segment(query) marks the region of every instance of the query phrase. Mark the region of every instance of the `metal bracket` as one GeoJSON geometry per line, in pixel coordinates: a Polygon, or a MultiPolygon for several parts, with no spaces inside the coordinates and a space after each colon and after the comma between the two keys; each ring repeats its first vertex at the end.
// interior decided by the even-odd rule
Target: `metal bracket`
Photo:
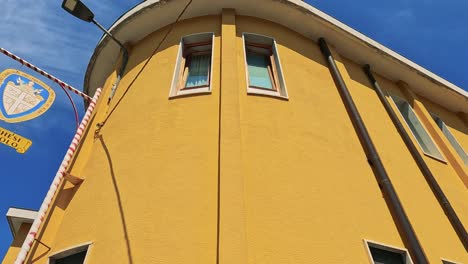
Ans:
{"type": "Polygon", "coordinates": [[[77,185],[83,182],[85,180],[81,178],[70,174],[71,173],[66,172],[64,175],[64,178],[68,181],[74,185],[77,185]]]}

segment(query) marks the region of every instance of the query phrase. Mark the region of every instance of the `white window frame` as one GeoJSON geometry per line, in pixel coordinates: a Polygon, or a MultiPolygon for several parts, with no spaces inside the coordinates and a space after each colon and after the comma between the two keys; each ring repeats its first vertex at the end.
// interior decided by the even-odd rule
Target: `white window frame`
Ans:
{"type": "Polygon", "coordinates": [[[215,36],[214,32],[201,32],[184,36],[180,39],[178,53],[176,58],[176,62],[169,95],[169,98],[173,98],[195,94],[210,94],[212,90],[213,80],[213,66],[214,62],[215,40],[215,36]],[[211,49],[210,76],[210,81],[209,86],[205,87],[182,90],[178,87],[179,81],[179,77],[181,69],[181,63],[183,59],[184,40],[188,38],[192,38],[201,35],[211,35],[212,43],[211,49]]]}
{"type": "Polygon", "coordinates": [[[462,264],[459,262],[457,262],[443,258],[441,258],[442,264],[462,264]]]}
{"type": "Polygon", "coordinates": [[[440,117],[432,113],[430,113],[436,125],[440,130],[441,132],[453,148],[457,154],[457,155],[461,156],[456,147],[453,143],[444,132],[443,128],[440,128],[435,119],[438,119],[446,129],[447,133],[448,132],[460,149],[464,154],[466,157],[460,157],[462,161],[463,161],[465,165],[468,165],[468,158],[467,153],[464,149],[462,145],[461,145],[445,123],[440,117]]]}
{"type": "Polygon", "coordinates": [[[81,244],[80,244],[61,250],[49,255],[47,264],[55,264],[56,260],[62,258],[85,251],[86,251],[86,255],[83,264],[86,264],[89,257],[90,253],[93,243],[91,242],[86,242],[81,244]]]}
{"type": "Polygon", "coordinates": [[[371,264],[375,264],[372,254],[370,250],[370,247],[372,247],[396,253],[403,254],[405,258],[405,264],[413,264],[413,262],[409,253],[407,249],[393,246],[385,244],[370,240],[366,239],[363,239],[363,240],[365,247],[367,253],[371,264]]]}
{"type": "Polygon", "coordinates": [[[444,163],[447,163],[446,159],[444,155],[439,147],[436,142],[428,131],[427,129],[416,113],[411,105],[408,101],[398,96],[394,95],[389,95],[391,101],[394,105],[399,115],[407,127],[414,139],[417,143],[423,153],[427,156],[434,159],[444,163]],[[441,158],[426,152],[417,139],[406,120],[403,116],[401,112],[393,98],[394,97],[406,102],[410,107],[410,109],[413,113],[425,131],[427,135],[434,145],[437,150],[441,156],[441,158]]]}
{"type": "Polygon", "coordinates": [[[252,94],[268,96],[276,97],[288,100],[288,94],[284,77],[283,73],[281,60],[278,51],[277,44],[275,38],[259,34],[247,32],[242,32],[242,42],[244,53],[244,61],[246,82],[247,90],[247,94],[252,94]],[[249,84],[249,76],[247,60],[247,49],[245,44],[246,42],[246,35],[250,35],[268,39],[272,40],[272,50],[275,61],[278,78],[278,83],[279,83],[277,91],[270,91],[266,89],[252,88],[249,84]]]}

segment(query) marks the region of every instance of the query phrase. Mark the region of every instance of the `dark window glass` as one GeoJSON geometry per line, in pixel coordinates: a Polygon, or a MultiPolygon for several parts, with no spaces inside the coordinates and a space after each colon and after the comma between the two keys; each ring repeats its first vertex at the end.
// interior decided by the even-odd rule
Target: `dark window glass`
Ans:
{"type": "Polygon", "coordinates": [[[87,251],[83,251],[83,252],[78,253],[62,258],[55,260],[55,264],[83,264],[86,256],[87,251]]]}
{"type": "Polygon", "coordinates": [[[406,263],[403,254],[389,251],[377,248],[371,247],[370,248],[371,253],[375,264],[404,264],[406,263]]]}

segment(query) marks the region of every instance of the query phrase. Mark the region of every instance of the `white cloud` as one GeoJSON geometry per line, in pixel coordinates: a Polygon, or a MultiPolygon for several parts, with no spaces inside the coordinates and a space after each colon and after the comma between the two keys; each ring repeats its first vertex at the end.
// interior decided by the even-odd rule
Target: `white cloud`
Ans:
{"type": "Polygon", "coordinates": [[[0,38],[2,47],[6,48],[43,68],[52,65],[57,67],[58,65],[76,74],[81,74],[74,62],[76,58],[82,58],[87,56],[85,43],[91,41],[91,36],[84,36],[88,39],[81,39],[81,41],[70,41],[73,37],[72,32],[66,27],[67,21],[57,16],[57,8],[60,8],[56,1],[36,1],[32,2],[28,0],[7,0],[7,2],[2,4],[2,15],[0,18],[0,38]],[[75,55],[73,57],[66,54],[71,52],[75,55]]]}

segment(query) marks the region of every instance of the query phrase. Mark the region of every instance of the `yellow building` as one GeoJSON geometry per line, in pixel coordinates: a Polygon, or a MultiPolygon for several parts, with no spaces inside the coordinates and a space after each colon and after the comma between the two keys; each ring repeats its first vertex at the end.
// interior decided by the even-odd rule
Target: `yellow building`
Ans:
{"type": "MultiPolygon", "coordinates": [[[[103,87],[102,95],[69,171],[75,181],[63,181],[27,255],[26,263],[146,264],[207,263],[215,264],[356,263],[468,263],[466,228],[468,224],[468,159],[468,96],[466,92],[299,0],[195,0],[189,6],[182,0],[148,0],[134,7],[117,20],[110,29],[129,49],[129,59],[121,81],[116,80],[123,61],[118,45],[104,37],[97,46],[86,73],[85,91],[92,95],[98,87],[103,87]]],[[[13,263],[18,254],[24,231],[30,227],[30,218],[20,218],[16,238],[2,263],[13,263]]]]}

